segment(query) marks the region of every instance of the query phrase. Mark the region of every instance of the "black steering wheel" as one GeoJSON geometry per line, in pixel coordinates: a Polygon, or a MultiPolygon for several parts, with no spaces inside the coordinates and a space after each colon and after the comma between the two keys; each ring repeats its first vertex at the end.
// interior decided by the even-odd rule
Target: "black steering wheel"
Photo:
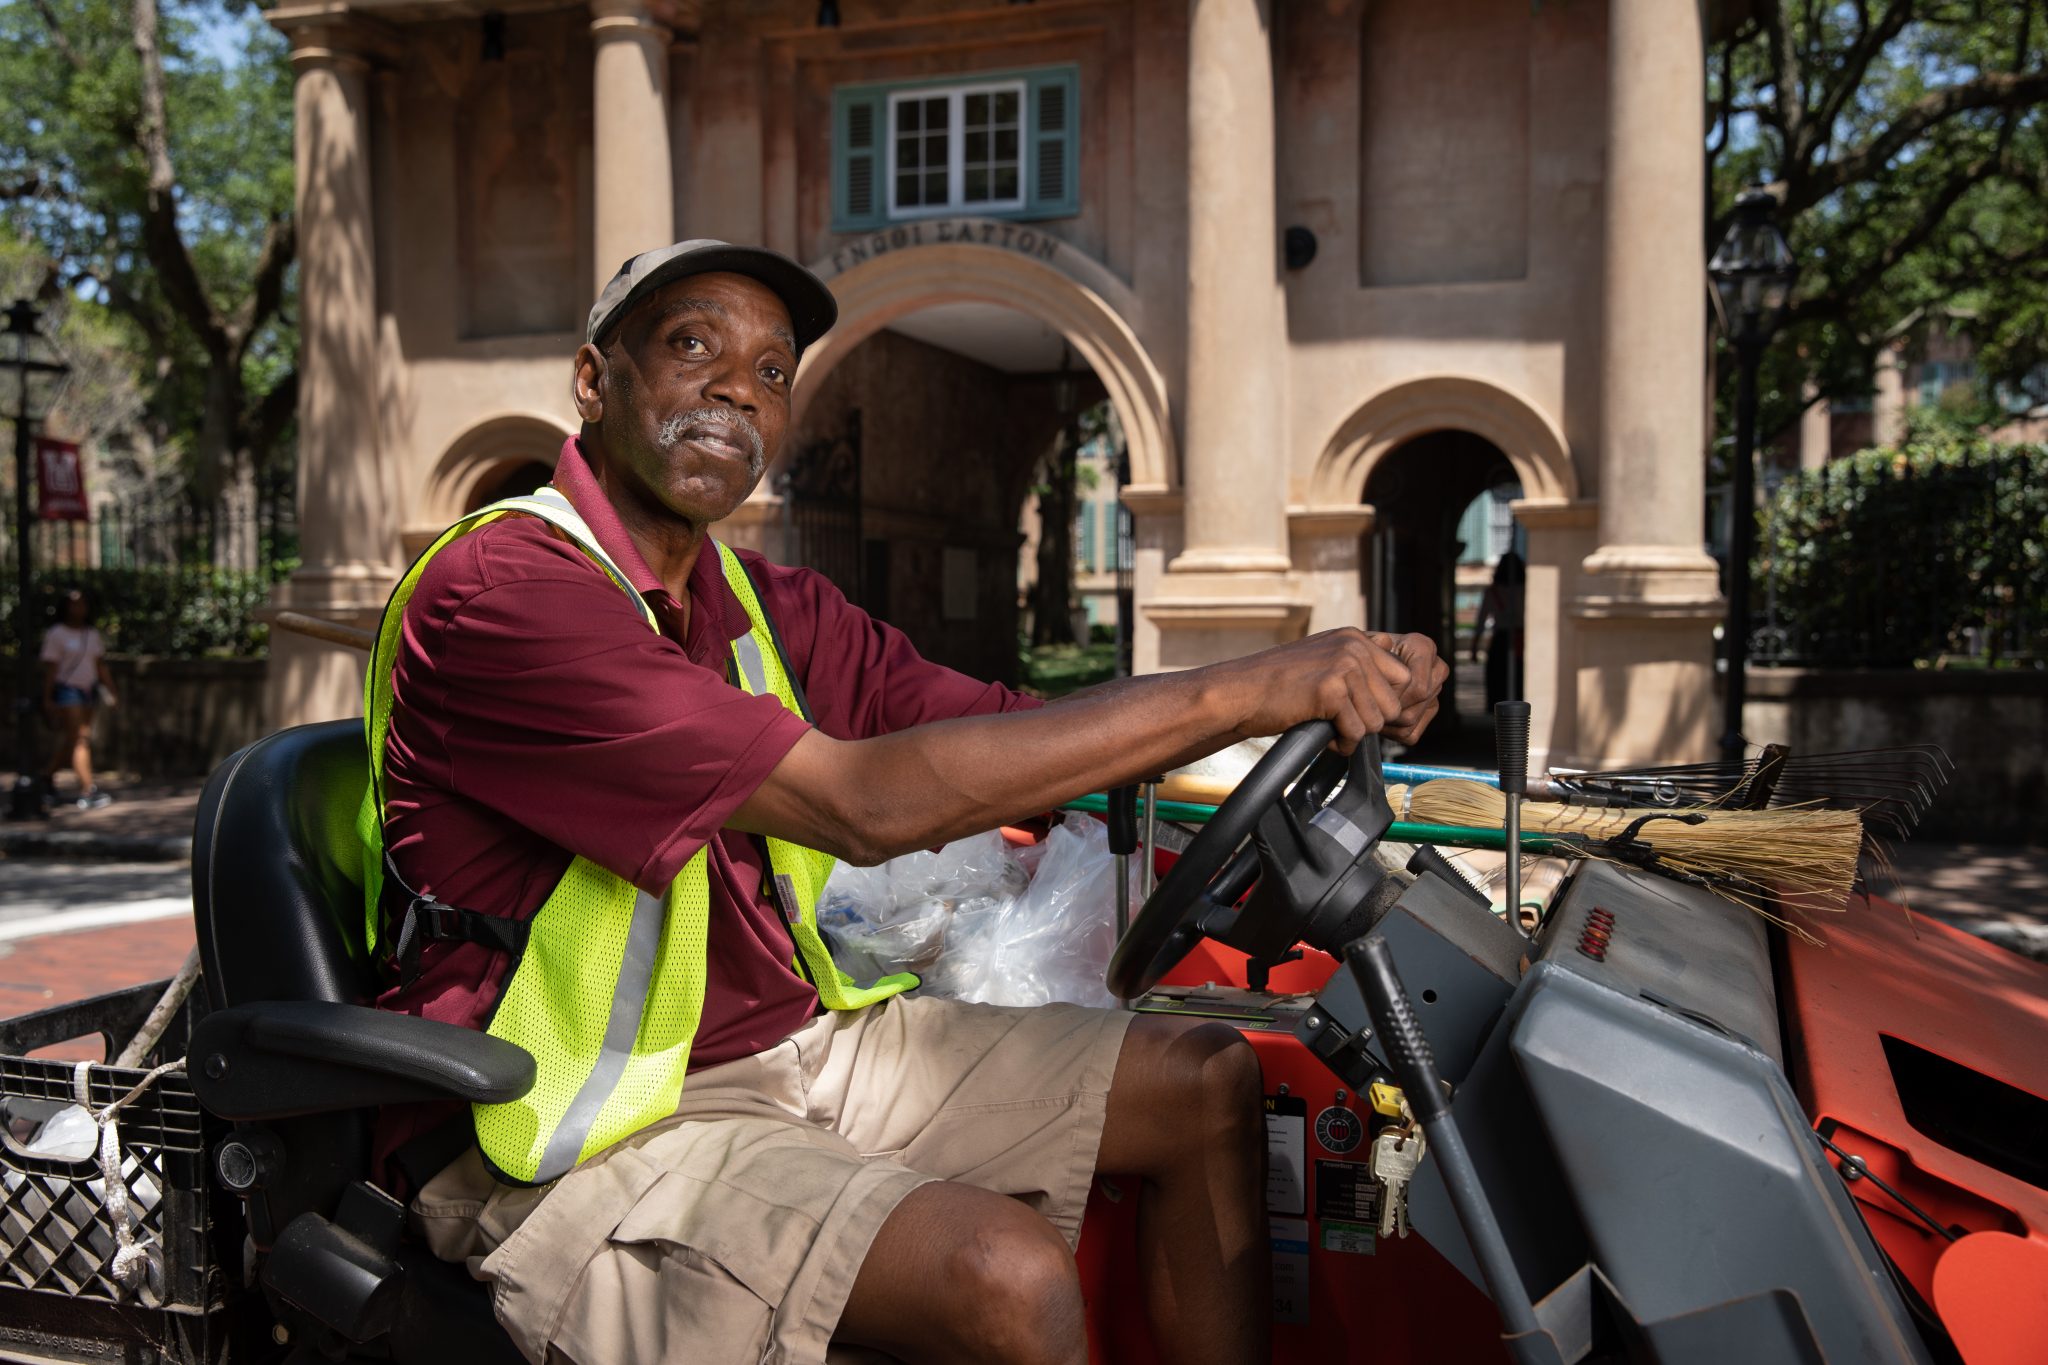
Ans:
{"type": "Polygon", "coordinates": [[[1363,740],[1348,759],[1328,749],[1336,731],[1328,721],[1312,721],[1288,729],[1231,793],[1150,896],[1114,951],[1107,972],[1107,986],[1120,999],[1144,995],[1206,936],[1249,953],[1255,960],[1276,961],[1298,942],[1333,951],[1365,931],[1392,899],[1380,894],[1387,881],[1369,855],[1393,820],[1380,770],[1380,743],[1376,736],[1363,740]]]}

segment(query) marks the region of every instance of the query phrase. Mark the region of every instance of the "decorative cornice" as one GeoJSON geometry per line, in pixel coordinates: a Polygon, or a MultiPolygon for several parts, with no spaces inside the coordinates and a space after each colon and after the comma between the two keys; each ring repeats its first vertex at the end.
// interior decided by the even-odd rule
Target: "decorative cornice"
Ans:
{"type": "Polygon", "coordinates": [[[1373,529],[1377,520],[1377,509],[1371,504],[1351,504],[1347,505],[1292,505],[1287,508],[1288,527],[1292,535],[1311,537],[1329,537],[1358,535],[1373,529]]]}
{"type": "Polygon", "coordinates": [[[354,10],[345,0],[311,0],[307,3],[286,4],[267,13],[266,20],[286,36],[290,44],[289,58],[295,68],[322,65],[369,65],[395,61],[403,50],[397,31],[387,23],[354,10]]]}
{"type": "Polygon", "coordinates": [[[1579,529],[1596,527],[1598,519],[1598,500],[1534,499],[1515,499],[1509,505],[1514,519],[1525,527],[1532,529],[1579,529]]]}

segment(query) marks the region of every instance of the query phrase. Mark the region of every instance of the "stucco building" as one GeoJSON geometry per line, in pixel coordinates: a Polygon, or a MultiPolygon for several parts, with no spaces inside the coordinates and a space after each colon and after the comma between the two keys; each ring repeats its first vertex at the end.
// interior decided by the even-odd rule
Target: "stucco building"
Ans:
{"type": "MultiPolygon", "coordinates": [[[[839,295],[842,323],[804,359],[790,457],[729,528],[733,539],[821,566],[938,656],[997,673],[1013,660],[1019,515],[1031,466],[1063,421],[1050,399],[1066,354],[1113,405],[1126,446],[1135,551],[1134,659],[1139,671],[1187,666],[1345,623],[1428,629],[1449,598],[1456,519],[1475,495],[1512,477],[1529,558],[1527,679],[1540,762],[1702,757],[1711,748],[1716,575],[1702,545],[1705,295],[1701,238],[1701,19],[1693,0],[1377,0],[787,0],[750,4],[664,0],[329,0],[272,10],[296,61],[304,341],[301,422],[305,563],[280,598],[299,609],[367,620],[422,539],[462,512],[543,472],[572,421],[567,368],[592,293],[631,253],[684,236],[763,243],[813,265],[839,295]]],[[[345,713],[356,705],[360,659],[280,637],[271,676],[278,719],[345,713]]]]}

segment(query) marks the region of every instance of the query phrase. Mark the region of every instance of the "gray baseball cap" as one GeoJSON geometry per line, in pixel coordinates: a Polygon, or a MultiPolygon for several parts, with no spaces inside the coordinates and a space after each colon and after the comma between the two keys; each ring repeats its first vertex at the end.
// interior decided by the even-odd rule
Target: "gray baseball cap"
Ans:
{"type": "Polygon", "coordinates": [[[715,239],[693,239],[639,254],[625,262],[604,287],[589,314],[586,340],[598,345],[636,303],[666,283],[688,275],[726,271],[755,279],[775,293],[788,310],[799,353],[832,327],[838,314],[836,300],[822,281],[802,265],[778,253],[763,248],[739,246],[715,239]]]}

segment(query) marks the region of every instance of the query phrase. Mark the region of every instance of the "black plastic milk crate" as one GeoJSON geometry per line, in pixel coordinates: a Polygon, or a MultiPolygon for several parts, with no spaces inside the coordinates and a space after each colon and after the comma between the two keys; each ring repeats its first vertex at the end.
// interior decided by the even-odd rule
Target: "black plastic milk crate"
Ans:
{"type": "MultiPolygon", "coordinates": [[[[166,1072],[118,1113],[123,1175],[136,1217],[136,1234],[161,1248],[162,1301],[147,1304],[115,1279],[113,1262],[118,1243],[105,1203],[98,1156],[77,1160],[33,1154],[25,1146],[45,1120],[74,1102],[74,1062],[25,1054],[97,1034],[110,1057],[135,1034],[169,982],[159,981],[0,1022],[0,1361],[121,1362],[125,1365],[218,1365],[227,1358],[230,1280],[222,1271],[223,1247],[240,1256],[240,1206],[209,1191],[207,1123],[183,1071],[166,1072]]],[[[94,1065],[88,1089],[95,1111],[128,1094],[149,1069],[94,1065]]],[[[189,1009],[172,1024],[149,1063],[181,1055],[191,1020],[189,1009]]]]}

